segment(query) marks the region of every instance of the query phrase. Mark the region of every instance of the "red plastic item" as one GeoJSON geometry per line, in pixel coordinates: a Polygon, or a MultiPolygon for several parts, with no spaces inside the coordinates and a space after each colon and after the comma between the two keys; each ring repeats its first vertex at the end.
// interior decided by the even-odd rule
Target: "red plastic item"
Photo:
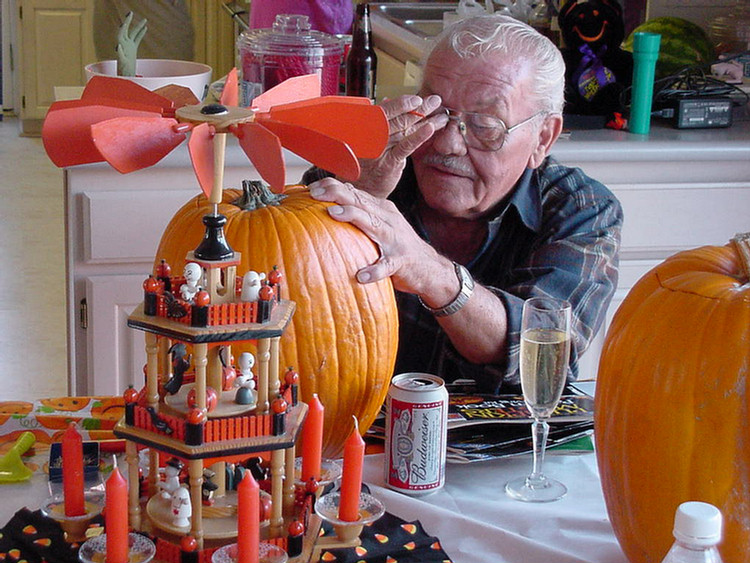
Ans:
{"type": "Polygon", "coordinates": [[[225,106],[237,106],[239,98],[239,89],[237,69],[233,68],[227,75],[220,100],[221,104],[225,106]]]}
{"type": "Polygon", "coordinates": [[[62,452],[63,464],[62,468],[63,478],[64,512],[69,517],[81,516],[85,513],[84,494],[84,476],[83,459],[82,438],[75,427],[75,423],[71,423],[63,434],[62,443],[62,452]]]}
{"type": "Polygon", "coordinates": [[[358,160],[351,148],[344,142],[308,128],[268,120],[261,124],[280,138],[283,146],[321,168],[332,172],[346,180],[352,181],[358,179],[360,172],[360,168],[358,160]]]}
{"type": "Polygon", "coordinates": [[[362,481],[363,461],[365,448],[365,444],[359,432],[356,417],[354,428],[344,445],[344,449],[339,510],[338,515],[339,519],[348,522],[355,522],[359,520],[359,504],[362,481]]]}
{"type": "Polygon", "coordinates": [[[250,107],[259,112],[267,112],[274,106],[304,100],[318,98],[320,97],[321,87],[320,77],[316,74],[310,74],[299,76],[291,77],[263,93],[253,99],[250,107]]]}
{"type": "Polygon", "coordinates": [[[144,110],[144,106],[117,106],[101,104],[85,104],[80,100],[53,102],[44,122],[42,133],[43,144],[48,155],[54,164],[59,167],[64,167],[103,161],[105,160],[95,145],[91,136],[91,126],[96,123],[118,117],[140,118],[145,117],[162,117],[157,107],[144,110]]]}
{"type": "Polygon", "coordinates": [[[269,184],[274,193],[283,193],[285,185],[285,167],[283,158],[281,141],[274,133],[256,123],[249,122],[238,125],[238,131],[237,135],[241,148],[249,158],[260,174],[269,184]]]}
{"type": "MultiPolygon", "coordinates": [[[[251,109],[234,107],[238,96],[236,70],[228,75],[222,99],[229,110],[225,119],[218,114],[203,115],[198,106],[187,106],[175,114],[175,102],[129,81],[110,77],[96,77],[88,83],[81,100],[53,103],[43,126],[44,145],[53,163],[62,167],[105,160],[120,172],[126,173],[153,165],[181,143],[191,131],[188,145],[194,169],[202,189],[210,198],[216,175],[213,137],[229,131],[239,138],[241,147],[275,192],[283,191],[286,180],[282,146],[320,167],[348,180],[356,180],[360,172],[358,158],[378,157],[388,142],[388,124],[383,110],[363,98],[320,97],[320,78],[316,75],[293,77],[255,98],[251,109]]],[[[217,161],[224,150],[217,146],[217,161]]]]}
{"type": "Polygon", "coordinates": [[[116,466],[105,483],[105,501],[106,563],[128,563],[129,559],[128,498],[128,492],[127,483],[116,466]]]}
{"type": "Polygon", "coordinates": [[[152,166],[158,162],[186,139],[186,133],[176,119],[159,117],[120,117],[91,125],[91,138],[98,151],[111,166],[121,173],[126,173],[152,166]]]}
{"type": "Polygon", "coordinates": [[[330,96],[273,107],[267,116],[258,115],[258,122],[265,123],[266,119],[304,127],[343,141],[361,158],[375,158],[379,157],[388,141],[389,127],[383,110],[379,106],[371,105],[367,99],[347,97],[330,96]],[[341,118],[342,114],[346,116],[345,120],[341,118]]]}
{"type": "Polygon", "coordinates": [[[161,113],[167,114],[174,113],[175,103],[167,98],[151,91],[131,81],[120,78],[100,76],[93,76],[87,83],[81,96],[81,100],[97,103],[103,100],[109,100],[117,105],[132,104],[138,104],[158,107],[161,113]]]}

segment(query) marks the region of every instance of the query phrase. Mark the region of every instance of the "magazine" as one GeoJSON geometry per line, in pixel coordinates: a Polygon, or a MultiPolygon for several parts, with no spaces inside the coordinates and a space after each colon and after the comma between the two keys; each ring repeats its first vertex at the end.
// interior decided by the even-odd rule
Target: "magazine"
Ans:
{"type": "MultiPolygon", "coordinates": [[[[531,415],[525,404],[523,396],[507,395],[495,395],[465,394],[449,394],[448,430],[467,425],[494,423],[528,423],[532,421],[531,415]]],[[[549,420],[550,423],[576,422],[593,420],[594,408],[594,399],[590,395],[580,394],[564,395],[561,399],[549,420]]]]}
{"type": "MultiPolygon", "coordinates": [[[[530,425],[509,424],[502,423],[490,425],[469,425],[449,430],[447,444],[447,461],[455,463],[467,463],[508,457],[530,453],[533,448],[530,425]]],[[[558,424],[550,427],[547,444],[547,448],[565,447],[569,450],[582,451],[590,451],[592,447],[590,436],[593,431],[593,420],[558,424]]]]}

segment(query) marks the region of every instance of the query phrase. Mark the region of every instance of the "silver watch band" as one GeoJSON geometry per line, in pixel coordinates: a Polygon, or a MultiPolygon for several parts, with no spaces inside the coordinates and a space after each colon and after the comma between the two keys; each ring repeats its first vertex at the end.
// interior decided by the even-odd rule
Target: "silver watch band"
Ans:
{"type": "Polygon", "coordinates": [[[459,294],[449,303],[443,307],[439,308],[433,308],[426,305],[422,299],[418,296],[420,302],[424,308],[437,317],[442,317],[451,315],[457,312],[467,303],[473,292],[475,283],[469,271],[462,265],[455,262],[453,263],[460,285],[459,294]]]}

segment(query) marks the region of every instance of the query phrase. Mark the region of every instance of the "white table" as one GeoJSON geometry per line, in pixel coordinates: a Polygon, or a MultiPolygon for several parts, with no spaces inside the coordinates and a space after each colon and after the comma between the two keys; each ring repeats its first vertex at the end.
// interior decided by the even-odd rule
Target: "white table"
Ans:
{"type": "Polygon", "coordinates": [[[441,491],[422,497],[410,497],[386,488],[384,484],[382,455],[367,456],[363,478],[377,498],[383,501],[388,511],[407,520],[420,520],[428,534],[438,537],[444,550],[457,563],[628,563],[616,540],[606,512],[594,453],[568,454],[547,452],[544,471],[566,484],[569,493],[560,501],[539,504],[518,502],[506,496],[503,490],[505,482],[511,478],[528,473],[531,467],[531,458],[527,455],[515,458],[464,465],[448,464],[446,474],[446,485],[441,491]]]}
{"type": "MultiPolygon", "coordinates": [[[[422,497],[410,497],[386,488],[384,484],[382,455],[366,456],[363,478],[374,495],[384,503],[388,511],[408,521],[420,520],[428,534],[438,537],[445,551],[457,563],[627,563],[614,535],[606,513],[594,453],[568,454],[547,452],[544,471],[568,485],[568,495],[560,501],[543,504],[528,504],[510,499],[503,492],[504,483],[510,478],[527,473],[531,465],[530,456],[464,465],[448,464],[446,484],[441,491],[422,497]]],[[[37,473],[26,483],[0,485],[0,525],[4,525],[18,509],[24,506],[36,511],[48,494],[46,475],[37,473]]]]}

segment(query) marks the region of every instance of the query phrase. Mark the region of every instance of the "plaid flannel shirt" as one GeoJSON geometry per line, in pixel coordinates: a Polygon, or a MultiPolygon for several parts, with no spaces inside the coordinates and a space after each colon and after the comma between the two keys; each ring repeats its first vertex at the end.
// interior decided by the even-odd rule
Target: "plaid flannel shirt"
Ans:
{"type": "MultiPolygon", "coordinates": [[[[489,221],[488,236],[476,257],[466,266],[477,281],[499,297],[507,311],[508,329],[505,361],[490,365],[471,364],[459,354],[432,315],[421,306],[415,294],[397,293],[400,322],[400,341],[395,373],[424,372],[440,376],[447,381],[463,378],[474,379],[485,392],[516,392],[520,390],[519,362],[522,303],[530,297],[544,295],[567,300],[572,304],[573,338],[568,381],[576,380],[579,359],[603,322],[607,308],[615,290],[618,276],[618,253],[623,216],[619,201],[604,185],[588,177],[579,169],[562,166],[551,156],[538,169],[525,171],[512,193],[489,221]]],[[[416,180],[410,162],[391,198],[423,238],[428,238],[416,212],[416,180]]]]}

